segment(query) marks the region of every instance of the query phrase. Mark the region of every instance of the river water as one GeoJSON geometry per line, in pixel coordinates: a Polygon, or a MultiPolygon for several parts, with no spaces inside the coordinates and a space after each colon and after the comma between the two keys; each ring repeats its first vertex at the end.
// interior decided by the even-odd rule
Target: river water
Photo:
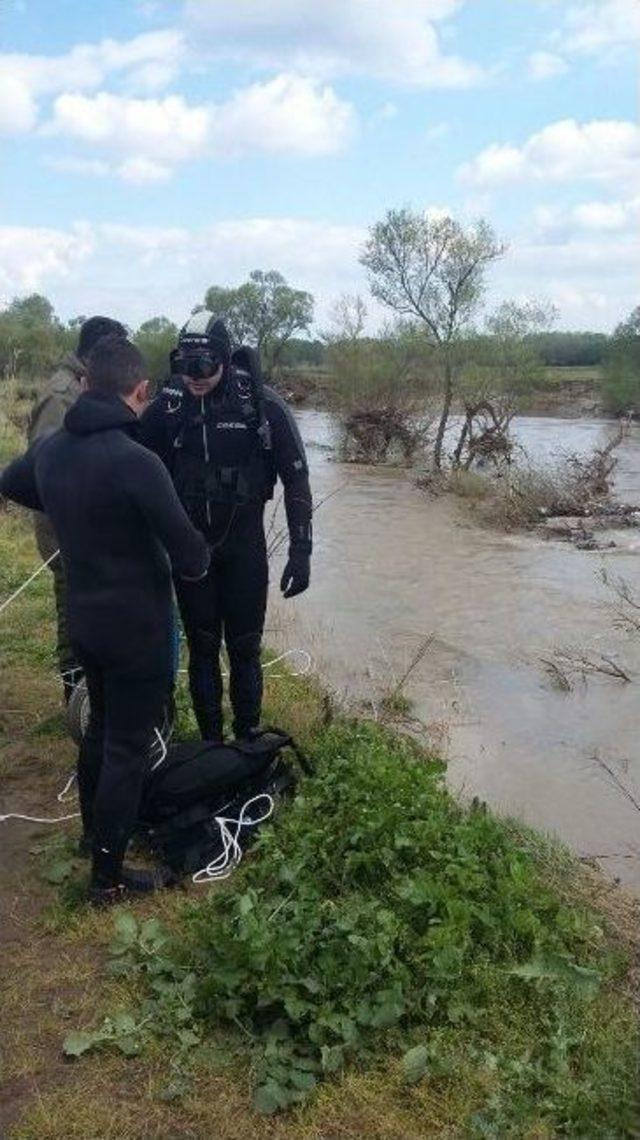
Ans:
{"type": "MultiPolygon", "coordinates": [[[[598,577],[602,567],[625,578],[640,595],[640,530],[616,533],[617,548],[603,553],[581,551],[559,541],[543,541],[531,535],[510,536],[476,527],[452,498],[431,499],[418,490],[408,472],[340,465],[332,457],[335,429],[329,414],[306,410],[297,415],[308,450],[315,501],[336,492],[316,514],[312,588],[291,603],[273,602],[270,625],[281,628],[286,645],[306,646],[323,681],[348,700],[372,700],[401,677],[426,635],[434,637],[424,658],[410,676],[405,691],[420,719],[447,755],[449,784],[464,795],[477,795],[492,806],[560,837],[581,855],[596,856],[605,870],[640,891],[640,814],[595,758],[602,759],[636,798],[640,798],[640,637],[616,626],[611,609],[612,596],[598,577]],[[597,675],[565,692],[554,688],[541,662],[561,647],[611,655],[635,676],[630,684],[597,675]]],[[[607,421],[530,417],[516,421],[516,436],[532,458],[551,460],[562,451],[588,452],[613,429],[607,421]]],[[[616,493],[626,501],[640,501],[640,427],[635,425],[620,452],[616,493]]]]}

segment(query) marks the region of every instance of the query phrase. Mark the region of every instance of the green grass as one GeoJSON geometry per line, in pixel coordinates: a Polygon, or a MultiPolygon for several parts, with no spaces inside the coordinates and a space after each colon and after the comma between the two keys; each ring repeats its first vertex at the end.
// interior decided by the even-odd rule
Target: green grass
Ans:
{"type": "Polygon", "coordinates": [[[454,1135],[473,1137],[561,1136],[610,1140],[633,1135],[637,1039],[633,1011],[624,989],[626,958],[604,932],[602,920],[592,908],[570,904],[548,879],[547,865],[513,827],[496,819],[480,805],[464,810],[444,788],[441,765],[379,725],[340,720],[315,735],[316,776],[306,781],[299,797],[262,836],[254,856],[225,889],[188,903],[175,918],[174,935],[126,928],[124,973],[141,971],[152,1000],[141,1007],[165,1036],[178,1002],[186,1010],[175,1041],[200,1047],[210,1033],[227,1032],[244,1071],[251,1074],[255,1109],[267,1114],[314,1098],[320,1081],[337,1082],[348,1070],[394,1073],[395,1095],[406,1105],[416,1084],[457,1106],[454,1135]]]}
{"type": "Polygon", "coordinates": [[[579,384],[591,384],[598,387],[602,381],[603,369],[599,366],[586,366],[549,366],[544,369],[545,381],[548,386],[579,384]]]}

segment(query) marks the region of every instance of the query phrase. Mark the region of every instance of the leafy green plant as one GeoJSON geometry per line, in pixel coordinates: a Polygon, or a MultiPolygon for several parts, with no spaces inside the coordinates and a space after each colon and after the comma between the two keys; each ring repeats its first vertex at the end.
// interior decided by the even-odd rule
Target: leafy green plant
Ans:
{"type": "Polygon", "coordinates": [[[531,855],[518,846],[509,830],[478,804],[466,811],[451,798],[442,782],[442,766],[417,753],[414,746],[373,725],[338,722],[319,739],[320,773],[306,784],[290,811],[262,836],[256,857],[232,887],[192,906],[187,913],[187,944],[179,951],[197,976],[197,1014],[209,1026],[240,1025],[252,1050],[256,1109],[268,1113],[305,1099],[320,1078],[339,1072],[348,1064],[405,1048],[404,1078],[417,1080],[428,1067],[426,1055],[410,1047],[415,1032],[422,1037],[450,1027],[480,1043],[496,1031],[494,1021],[517,1010],[533,1031],[535,1059],[523,1077],[530,1109],[550,1039],[560,1022],[578,1026],[585,1007],[610,979],[614,968],[601,948],[602,933],[591,915],[566,907],[545,883],[531,855]]]}
{"type": "Polygon", "coordinates": [[[202,1027],[194,1018],[195,976],[167,955],[168,937],[157,919],[152,918],[139,923],[131,911],[123,909],[116,915],[114,937],[109,948],[108,972],[112,977],[143,978],[147,997],[136,1013],[120,1012],[104,1019],[101,1026],[94,1030],[76,1030],[67,1035],[63,1043],[63,1052],[69,1057],[78,1057],[90,1051],[112,1045],[127,1056],[137,1055],[152,1037],[169,1039],[173,1046],[166,1084],[159,1094],[163,1100],[179,1099],[187,1090],[193,1049],[201,1043],[202,1027]]]}
{"type": "Polygon", "coordinates": [[[337,1077],[348,1065],[376,1065],[383,1057],[397,1058],[399,1084],[406,1089],[423,1080],[445,1089],[463,1078],[477,1089],[467,1123],[469,1136],[562,1135],[604,1137],[629,1135],[634,1067],[632,1031],[624,1042],[605,1026],[625,1022],[614,984],[623,967],[608,951],[600,925],[590,912],[565,905],[515,831],[477,804],[465,809],[449,795],[442,778],[443,768],[406,740],[373,723],[336,721],[316,737],[317,775],[305,781],[296,800],[261,836],[252,856],[227,885],[184,905],[177,938],[151,920],[139,925],[130,913],[119,917],[110,971],[139,977],[147,997],[140,1010],[139,1030],[174,1041],[183,1074],[203,1041],[218,1031],[233,1034],[252,1070],[255,1110],[268,1115],[306,1100],[322,1079],[337,1077]]]}

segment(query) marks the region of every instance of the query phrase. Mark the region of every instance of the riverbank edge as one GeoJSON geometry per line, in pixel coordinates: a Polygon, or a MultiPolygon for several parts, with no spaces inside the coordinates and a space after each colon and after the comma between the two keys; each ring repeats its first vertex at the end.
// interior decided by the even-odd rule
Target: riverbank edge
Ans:
{"type": "MultiPolygon", "coordinates": [[[[518,403],[518,415],[577,419],[593,417],[615,420],[620,417],[607,409],[602,387],[603,375],[601,367],[562,367],[550,367],[545,370],[546,383],[520,396],[518,403]]],[[[299,370],[289,369],[278,379],[277,388],[298,410],[337,411],[333,394],[331,373],[318,369],[299,370]]],[[[452,414],[463,414],[464,409],[454,401],[452,414]]]]}
{"type": "MultiPolygon", "coordinates": [[[[72,880],[79,881],[85,872],[62,833],[10,821],[2,868],[5,1016],[7,1071],[4,1082],[0,1129],[11,1140],[71,1140],[91,1136],[106,1140],[139,1140],[170,1135],[229,1138],[272,1137],[300,1140],[326,1136],[322,1123],[329,1113],[339,1131],[330,1134],[354,1138],[365,1133],[383,1140],[458,1133],[424,1131],[426,1114],[441,1119],[426,1092],[408,1103],[399,1095],[397,1073],[392,1064],[381,1071],[348,1074],[340,1085],[327,1085],[314,1103],[273,1126],[250,1113],[245,1077],[223,1065],[199,1071],[180,1106],[160,1102],[155,1095],[170,1054],[160,1045],[133,1061],[103,1053],[71,1066],[61,1058],[61,1041],[68,1029],[95,1024],[132,997],[131,984],[109,978],[105,970],[106,948],[112,936],[113,915],[87,912],[63,879],[62,889],[50,882],[67,862],[72,880]],[[381,1118],[386,1132],[374,1130],[381,1118]]],[[[61,812],[56,797],[73,763],[73,748],[66,735],[52,662],[53,607],[49,576],[44,574],[4,617],[0,752],[6,809],[50,816],[61,812]]],[[[620,1005],[620,1034],[628,1034],[637,966],[637,903],[557,845],[511,821],[503,821],[515,844],[527,844],[547,881],[566,903],[598,913],[606,934],[607,953],[613,948],[629,964],[615,999],[620,1005]]],[[[312,754],[315,738],[334,713],[320,682],[279,669],[279,680],[268,683],[265,717],[288,728],[312,754]]],[[[0,512],[0,591],[4,598],[39,562],[28,523],[20,512],[0,512]]],[[[160,916],[170,930],[179,922],[184,896],[165,894],[135,907],[136,916],[160,916]]],[[[182,708],[182,729],[191,727],[185,701],[182,708]]],[[[65,835],[78,834],[72,821],[65,835]]]]}

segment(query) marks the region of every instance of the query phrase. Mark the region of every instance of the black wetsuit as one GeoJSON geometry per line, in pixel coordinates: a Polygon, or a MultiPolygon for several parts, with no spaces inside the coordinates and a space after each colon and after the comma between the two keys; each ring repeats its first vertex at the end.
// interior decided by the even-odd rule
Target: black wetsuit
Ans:
{"type": "Polygon", "coordinates": [[[295,422],[285,402],[272,389],[264,387],[264,413],[270,429],[271,449],[265,450],[258,431],[259,423],[248,375],[233,367],[217,389],[204,398],[193,397],[178,378],[174,378],[142,417],[140,438],[165,461],[191,520],[205,533],[212,552],[209,574],[201,584],[176,583],[176,590],[190,650],[189,670],[193,706],[203,739],[221,740],[223,729],[220,653],[223,635],[230,665],[230,695],[234,716],[235,736],[246,736],[259,723],[263,689],[260,656],[268,589],[267,551],[263,519],[265,502],[272,497],[277,478],[282,481],[291,552],[308,559],[311,552],[311,525],[312,505],[305,451],[295,422]]]}
{"type": "Polygon", "coordinates": [[[141,788],[155,729],[160,723],[171,680],[172,622],[171,562],[175,575],[202,576],[208,567],[208,549],[204,538],[188,520],[162,462],[134,440],[139,421],[119,397],[84,393],[66,416],[63,428],[37,443],[21,458],[9,465],[0,478],[1,494],[31,509],[44,510],[51,521],[60,544],[67,588],[67,612],[71,644],[85,671],[91,703],[91,720],[79,752],[78,775],[84,827],[94,838],[94,871],[98,881],[117,881],[124,851],[136,818],[141,788]]]}

